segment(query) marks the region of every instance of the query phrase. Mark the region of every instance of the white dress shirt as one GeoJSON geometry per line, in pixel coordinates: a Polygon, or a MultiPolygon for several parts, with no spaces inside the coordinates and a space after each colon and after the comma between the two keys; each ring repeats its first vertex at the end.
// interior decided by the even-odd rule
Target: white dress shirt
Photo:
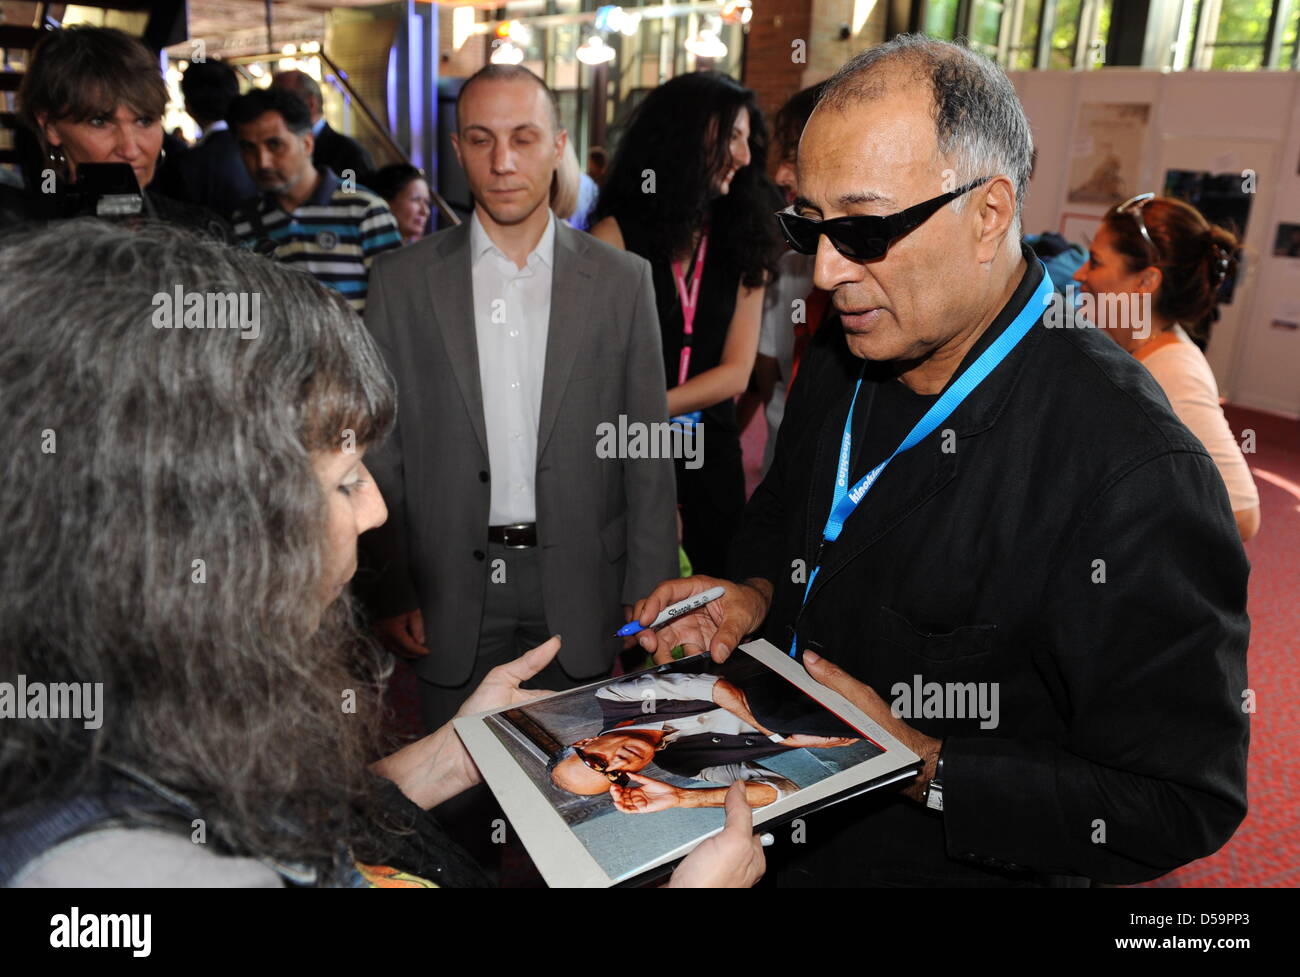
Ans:
{"type": "Polygon", "coordinates": [[[217,132],[229,130],[228,123],[224,120],[218,120],[205,127],[201,127],[201,137],[196,141],[196,146],[204,143],[208,137],[217,132]]]}
{"type": "Polygon", "coordinates": [[[538,428],[549,322],[554,261],[555,219],[549,212],[546,229],[522,270],[490,240],[475,211],[470,222],[473,300],[481,387],[490,466],[490,526],[536,522],[535,485],[538,428]]]}

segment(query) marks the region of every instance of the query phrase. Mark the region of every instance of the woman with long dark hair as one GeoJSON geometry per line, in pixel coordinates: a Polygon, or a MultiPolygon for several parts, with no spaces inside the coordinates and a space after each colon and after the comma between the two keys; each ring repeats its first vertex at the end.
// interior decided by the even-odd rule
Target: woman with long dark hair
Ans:
{"type": "Polygon", "coordinates": [[[764,287],[774,272],[777,244],[772,215],[781,202],[766,173],[767,132],[753,93],[717,72],[698,72],[674,78],[649,93],[636,109],[620,141],[593,217],[595,237],[645,257],[653,267],[671,415],[687,427],[698,425],[703,433],[703,465],[693,469],[677,461],[678,498],[683,522],[683,545],[696,573],[718,576],[725,574],[727,553],[744,505],[744,477],[734,399],[747,388],[757,349],[764,287]]]}
{"type": "Polygon", "coordinates": [[[1209,223],[1197,209],[1180,200],[1143,193],[1109,210],[1091,244],[1089,258],[1074,276],[1087,296],[1107,299],[1093,303],[1096,324],[1147,368],[1164,392],[1179,419],[1202,441],[1222,475],[1243,542],[1257,534],[1260,523],[1259,497],[1248,466],[1224,415],[1213,373],[1203,353],[1225,279],[1235,271],[1238,240],[1229,230],[1209,223]]]}

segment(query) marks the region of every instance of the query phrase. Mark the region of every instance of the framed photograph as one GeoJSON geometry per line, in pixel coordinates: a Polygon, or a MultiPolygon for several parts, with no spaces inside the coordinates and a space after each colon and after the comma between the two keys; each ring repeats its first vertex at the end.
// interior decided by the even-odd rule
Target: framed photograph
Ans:
{"type": "Polygon", "coordinates": [[[1151,105],[1143,103],[1084,103],[1080,108],[1076,123],[1071,155],[1072,159],[1068,183],[1067,203],[1097,204],[1109,206],[1120,202],[1137,191],[1133,189],[1141,171],[1142,156],[1151,105]]]}
{"type": "Polygon", "coordinates": [[[724,825],[723,797],[733,780],[744,780],[756,827],[782,823],[827,805],[916,774],[920,759],[844,698],[813,680],[801,665],[764,640],[743,645],[721,666],[704,654],[543,698],[522,706],[456,719],[456,728],[547,883],[554,887],[629,885],[655,879],[724,825]]]}
{"type": "Polygon", "coordinates": [[[1059,224],[1059,232],[1069,243],[1078,243],[1088,248],[1101,225],[1103,215],[1067,211],[1062,213],[1059,224]]]}
{"type": "MultiPolygon", "coordinates": [[[[1208,171],[1171,169],[1165,172],[1163,195],[1180,199],[1197,208],[1208,222],[1221,226],[1235,234],[1239,240],[1245,240],[1254,194],[1243,187],[1243,180],[1240,172],[1213,173],[1208,171]]],[[[1237,268],[1234,274],[1225,278],[1220,287],[1219,300],[1225,304],[1231,304],[1235,290],[1235,284],[1243,272],[1245,255],[1239,248],[1236,254],[1237,268]]]]}
{"type": "Polygon", "coordinates": [[[1272,253],[1275,256],[1291,258],[1300,258],[1300,224],[1278,222],[1272,253]]]}

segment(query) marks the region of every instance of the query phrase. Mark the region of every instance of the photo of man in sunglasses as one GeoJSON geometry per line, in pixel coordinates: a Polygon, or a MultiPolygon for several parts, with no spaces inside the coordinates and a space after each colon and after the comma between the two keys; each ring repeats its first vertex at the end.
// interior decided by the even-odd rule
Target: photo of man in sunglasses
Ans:
{"type": "Polygon", "coordinates": [[[796,783],[756,762],[797,748],[834,749],[860,742],[857,732],[808,699],[809,709],[798,709],[799,694],[774,675],[741,687],[718,675],[704,673],[705,658],[692,669],[668,674],[647,673],[623,679],[594,691],[604,719],[599,734],[580,739],[553,758],[548,768],[553,784],[573,794],[588,795],[610,793],[617,809],[625,813],[650,813],[674,807],[722,807],[728,786],[737,779],[744,781],[750,807],[763,807],[798,789],[796,783]],[[651,762],[666,772],[719,785],[715,788],[675,786],[640,774],[651,762]]]}

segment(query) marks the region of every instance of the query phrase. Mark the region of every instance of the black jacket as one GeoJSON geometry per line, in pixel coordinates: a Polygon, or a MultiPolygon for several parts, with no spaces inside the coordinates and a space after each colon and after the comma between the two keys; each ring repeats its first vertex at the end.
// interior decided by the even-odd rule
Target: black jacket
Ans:
{"type": "Polygon", "coordinates": [[[341,178],[345,177],[345,170],[352,170],[356,184],[367,185],[374,170],[374,164],[369,154],[359,142],[334,130],[326,123],[316,138],[313,153],[313,164],[330,168],[341,178]]]}
{"type": "Polygon", "coordinates": [[[183,185],[184,199],[205,206],[228,220],[240,204],[258,196],[259,192],[242,159],[234,133],[227,129],[213,132],[177,160],[176,167],[183,185]]]}
{"type": "MultiPolygon", "coordinates": [[[[861,361],[851,356],[834,318],[811,345],[790,395],[772,469],[749,503],[732,555],[735,578],[765,577],[776,585],[764,636],[786,648],[797,616],[800,649],[813,646],[892,702],[895,683],[998,683],[1000,712],[997,728],[982,729],[977,718],[913,718],[911,725],[944,741],[945,812],[940,816],[887,790],[823,811],[787,860],[771,856],[783,884],[1013,885],[1042,883],[1044,875],[1073,875],[1116,884],[1148,880],[1220,848],[1245,816],[1248,721],[1244,711],[1247,565],[1221,478],[1202,445],[1177,419],[1144,367],[1098,330],[1047,328],[1041,320],[939,430],[891,463],[825,556],[803,612],[800,559],[811,573],[830,501],[842,428],[861,361]]],[[[1018,291],[961,364],[968,364],[1004,329],[1040,280],[1040,266],[1026,250],[1030,265],[1018,291]]],[[[869,369],[860,398],[892,378],[869,369]]]]}

